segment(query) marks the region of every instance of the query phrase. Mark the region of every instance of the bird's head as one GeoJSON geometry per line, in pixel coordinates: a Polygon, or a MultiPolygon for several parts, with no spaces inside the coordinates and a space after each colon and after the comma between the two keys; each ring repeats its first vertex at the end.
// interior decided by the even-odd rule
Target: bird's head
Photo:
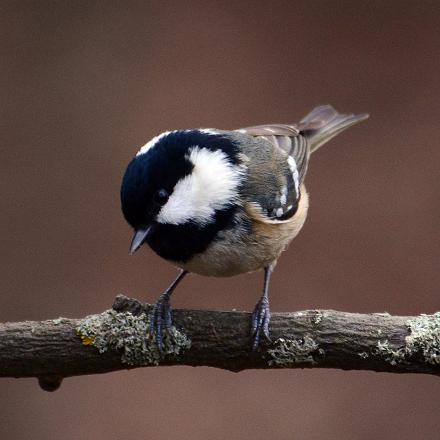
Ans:
{"type": "Polygon", "coordinates": [[[240,163],[238,149],[232,138],[223,131],[201,130],[182,130],[162,133],[143,146],[129,164],[123,178],[121,190],[122,211],[126,220],[133,228],[135,233],[131,246],[131,253],[135,252],[143,244],[159,225],[191,225],[200,228],[207,227],[214,222],[218,213],[228,209],[238,202],[238,193],[243,174],[243,169],[240,163]]]}

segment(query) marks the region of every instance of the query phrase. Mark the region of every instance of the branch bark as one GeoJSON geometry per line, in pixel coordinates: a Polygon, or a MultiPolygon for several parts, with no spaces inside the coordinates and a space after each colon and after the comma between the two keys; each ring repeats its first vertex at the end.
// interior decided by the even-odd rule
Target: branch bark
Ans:
{"type": "Polygon", "coordinates": [[[165,354],[160,354],[154,343],[148,336],[148,317],[152,307],[121,295],[116,298],[112,309],[101,314],[79,319],[62,318],[38,322],[0,323],[0,377],[37,377],[42,388],[49,391],[56,389],[64,377],[101,373],[143,366],[168,365],[210,366],[238,372],[245,369],[290,368],[336,368],[401,373],[424,373],[440,375],[440,313],[415,317],[393,316],[386,313],[361,314],[324,310],[310,310],[292,313],[273,313],[271,323],[272,343],[265,343],[259,352],[251,353],[250,313],[191,310],[174,310],[174,321],[177,329],[166,339],[165,354]]]}

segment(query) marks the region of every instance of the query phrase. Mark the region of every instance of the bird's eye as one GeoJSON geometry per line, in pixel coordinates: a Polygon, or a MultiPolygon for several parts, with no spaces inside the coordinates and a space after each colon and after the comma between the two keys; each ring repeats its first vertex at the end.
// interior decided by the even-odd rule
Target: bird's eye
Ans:
{"type": "Polygon", "coordinates": [[[164,205],[168,200],[169,196],[168,192],[164,189],[159,189],[153,196],[153,201],[159,205],[164,205]]]}

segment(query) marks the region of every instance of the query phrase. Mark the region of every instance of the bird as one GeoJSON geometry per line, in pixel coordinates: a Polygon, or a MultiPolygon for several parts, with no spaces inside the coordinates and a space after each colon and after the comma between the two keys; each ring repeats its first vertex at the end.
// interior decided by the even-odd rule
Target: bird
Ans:
{"type": "Polygon", "coordinates": [[[269,325],[271,316],[269,302],[269,283],[278,258],[300,231],[307,217],[309,198],[304,182],[312,153],[344,130],[368,118],[368,114],[340,114],[331,105],[322,105],[315,108],[297,124],[266,124],[231,130],[209,128],[185,129],[162,132],[143,145],[129,163],[123,176],[120,194],[122,213],[135,232],[129,249],[132,255],[145,243],[158,255],[180,269],[178,276],[159,297],[152,311],[149,332],[162,353],[164,338],[171,330],[173,323],[170,298],[176,287],[188,273],[219,277],[227,277],[260,270],[265,271],[262,294],[254,309],[251,320],[250,350],[256,351],[262,346],[262,338],[271,343],[269,325]]]}

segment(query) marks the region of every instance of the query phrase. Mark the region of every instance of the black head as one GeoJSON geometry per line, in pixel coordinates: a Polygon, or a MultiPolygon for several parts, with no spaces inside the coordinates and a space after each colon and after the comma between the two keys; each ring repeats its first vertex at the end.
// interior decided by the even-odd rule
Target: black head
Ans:
{"type": "Polygon", "coordinates": [[[230,208],[231,202],[226,200],[226,196],[232,198],[232,193],[236,190],[239,172],[238,148],[226,134],[205,130],[185,130],[165,133],[153,139],[142,148],[129,164],[123,178],[121,190],[121,201],[124,217],[137,233],[132,245],[132,251],[137,249],[159,225],[192,225],[202,229],[215,218],[217,207],[223,208],[222,204],[218,203],[211,209],[212,197],[224,197],[224,208],[230,208]],[[226,182],[222,181],[222,170],[224,170],[224,179],[230,179],[226,182]],[[237,179],[233,179],[234,175],[231,171],[236,172],[237,179]],[[230,194],[223,189],[230,187],[230,194]],[[200,191],[206,188],[206,193],[200,191]]]}

